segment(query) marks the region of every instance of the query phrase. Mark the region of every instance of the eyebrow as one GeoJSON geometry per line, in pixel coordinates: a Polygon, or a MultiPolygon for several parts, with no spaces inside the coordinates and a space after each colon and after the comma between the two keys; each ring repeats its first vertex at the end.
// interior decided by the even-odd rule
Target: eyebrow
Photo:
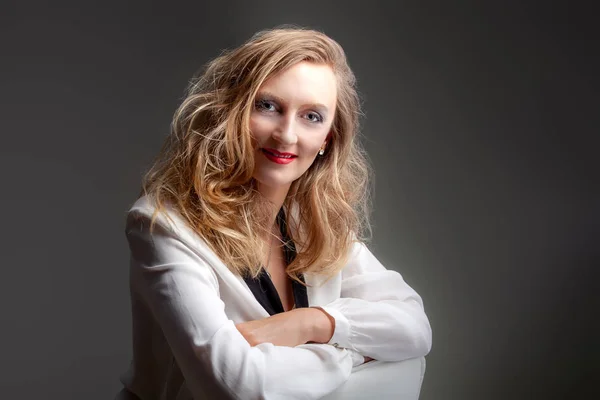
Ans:
{"type": "MultiPolygon", "coordinates": [[[[285,104],[285,100],[278,96],[274,94],[267,91],[262,91],[256,94],[256,98],[266,100],[264,99],[269,99],[277,101],[277,102],[285,104]]],[[[328,108],[324,104],[318,103],[309,103],[304,105],[316,109],[324,115],[322,116],[326,116],[328,112],[328,108]]]]}

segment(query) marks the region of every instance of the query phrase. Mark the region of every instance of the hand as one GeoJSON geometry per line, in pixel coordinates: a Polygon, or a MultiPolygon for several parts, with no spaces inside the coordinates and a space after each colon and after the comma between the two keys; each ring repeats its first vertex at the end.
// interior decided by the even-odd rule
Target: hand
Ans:
{"type": "Polygon", "coordinates": [[[313,329],[312,324],[308,316],[307,308],[299,308],[271,316],[260,320],[256,320],[240,323],[235,325],[240,332],[252,347],[262,343],[271,343],[277,346],[283,346],[294,347],[298,345],[307,343],[311,338],[313,329]]]}

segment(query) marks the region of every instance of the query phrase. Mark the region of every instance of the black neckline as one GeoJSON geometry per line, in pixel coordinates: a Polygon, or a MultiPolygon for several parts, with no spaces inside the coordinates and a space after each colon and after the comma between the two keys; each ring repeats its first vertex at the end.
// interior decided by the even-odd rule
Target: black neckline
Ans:
{"type": "MultiPolygon", "coordinates": [[[[258,277],[254,279],[248,276],[243,278],[257,300],[270,315],[274,315],[285,311],[280,298],[274,285],[271,279],[264,269],[263,269],[258,277]]],[[[284,243],[284,253],[286,265],[290,264],[296,256],[296,250],[295,245],[288,235],[285,213],[283,207],[278,211],[277,220],[284,243]]],[[[306,287],[293,279],[292,281],[292,290],[296,306],[296,308],[309,307],[306,287]]],[[[298,276],[302,282],[305,282],[303,275],[298,276]]]]}

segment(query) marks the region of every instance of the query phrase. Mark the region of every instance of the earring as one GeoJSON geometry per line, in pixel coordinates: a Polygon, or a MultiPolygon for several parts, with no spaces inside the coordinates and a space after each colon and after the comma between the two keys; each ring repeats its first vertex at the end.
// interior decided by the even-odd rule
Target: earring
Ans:
{"type": "Polygon", "coordinates": [[[318,154],[322,156],[323,154],[324,156],[324,149],[320,149],[318,154]]]}

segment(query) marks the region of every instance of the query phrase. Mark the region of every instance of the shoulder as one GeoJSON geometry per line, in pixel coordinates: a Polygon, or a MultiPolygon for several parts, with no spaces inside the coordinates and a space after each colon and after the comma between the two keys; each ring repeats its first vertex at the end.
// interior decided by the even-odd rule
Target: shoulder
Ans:
{"type": "Polygon", "coordinates": [[[181,214],[171,206],[167,204],[155,215],[157,208],[156,203],[146,195],[136,200],[127,213],[126,232],[127,237],[141,238],[153,248],[158,244],[165,248],[176,249],[194,257],[197,261],[207,265],[213,269],[220,271],[227,268],[203,238],[194,230],[190,227],[181,214]],[[150,228],[153,218],[154,222],[152,230],[150,228]]]}
{"type": "Polygon", "coordinates": [[[144,195],[136,200],[127,212],[126,226],[128,231],[135,226],[139,226],[154,219],[154,222],[162,228],[174,233],[179,233],[183,230],[188,229],[184,220],[174,208],[167,204],[157,213],[158,207],[155,201],[148,196],[144,195]]]}
{"type": "Polygon", "coordinates": [[[181,215],[171,205],[167,204],[157,213],[158,208],[154,200],[147,196],[142,196],[136,200],[127,213],[126,224],[126,236],[144,232],[148,237],[167,236],[176,239],[200,255],[212,253],[206,243],[189,225],[181,215]]]}
{"type": "Polygon", "coordinates": [[[203,239],[188,226],[181,215],[172,207],[166,205],[157,213],[158,208],[155,202],[145,196],[136,200],[127,213],[126,226],[125,231],[131,254],[131,269],[136,272],[138,277],[145,272],[159,270],[177,273],[182,272],[186,273],[193,272],[194,276],[201,277],[218,291],[218,281],[215,270],[220,268],[219,260],[203,239]],[[162,268],[154,268],[158,266],[162,268]]]}
{"type": "MultiPolygon", "coordinates": [[[[141,217],[151,217],[157,209],[157,205],[156,202],[146,195],[145,195],[138,198],[133,204],[128,211],[128,216],[133,215],[141,217]]],[[[173,213],[169,206],[167,213],[173,213]]]]}

